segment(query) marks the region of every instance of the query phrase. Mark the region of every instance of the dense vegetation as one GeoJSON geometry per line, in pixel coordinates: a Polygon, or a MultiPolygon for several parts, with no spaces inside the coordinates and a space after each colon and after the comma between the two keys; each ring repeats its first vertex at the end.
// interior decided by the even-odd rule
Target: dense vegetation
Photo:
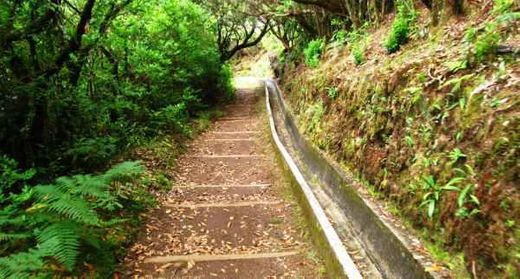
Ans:
{"type": "Polygon", "coordinates": [[[99,167],[123,148],[136,142],[140,137],[155,134],[163,128],[172,128],[184,133],[187,116],[204,106],[229,93],[229,70],[221,65],[215,35],[210,30],[213,23],[208,13],[189,1],[173,1],[167,4],[160,1],[107,1],[100,2],[92,1],[2,1],[0,28],[2,49],[1,70],[1,89],[0,140],[2,152],[20,162],[23,167],[48,166],[44,172],[61,173],[73,168],[89,169],[99,167]]]}

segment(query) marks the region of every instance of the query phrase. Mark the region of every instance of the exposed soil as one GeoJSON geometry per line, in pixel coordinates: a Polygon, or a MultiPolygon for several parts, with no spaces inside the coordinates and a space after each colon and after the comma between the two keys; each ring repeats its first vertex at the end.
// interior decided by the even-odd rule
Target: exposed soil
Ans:
{"type": "Polygon", "coordinates": [[[123,278],[317,278],[324,277],[319,272],[319,264],[308,255],[313,254],[310,245],[305,242],[296,220],[297,204],[285,198],[287,184],[281,182],[273,148],[262,135],[267,121],[262,109],[262,97],[252,89],[239,90],[236,102],[226,108],[227,116],[218,120],[209,131],[199,137],[190,144],[188,152],[178,160],[175,176],[176,184],[158,208],[148,214],[148,220],[138,240],[131,248],[124,262],[123,278]],[[228,255],[232,260],[225,260],[228,255]],[[244,258],[236,259],[237,255],[244,258]],[[189,256],[181,258],[174,256],[189,256]]]}

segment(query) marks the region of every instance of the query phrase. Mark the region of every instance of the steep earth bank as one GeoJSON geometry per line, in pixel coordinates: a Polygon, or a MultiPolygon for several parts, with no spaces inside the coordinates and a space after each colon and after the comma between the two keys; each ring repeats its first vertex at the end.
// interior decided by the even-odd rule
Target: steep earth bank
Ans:
{"type": "Polygon", "coordinates": [[[303,60],[303,55],[294,59],[285,59],[284,65],[276,70],[281,76],[281,85],[286,98],[298,120],[302,132],[319,148],[332,156],[348,169],[359,176],[374,195],[388,202],[392,212],[401,216],[422,233],[423,237],[435,244],[430,248],[443,247],[451,253],[432,251],[454,269],[457,261],[464,262],[467,271],[475,277],[503,276],[514,277],[519,275],[519,225],[520,220],[519,163],[520,69],[518,61],[519,35],[518,12],[499,13],[489,5],[459,18],[453,18],[437,27],[432,27],[424,10],[418,10],[418,15],[413,24],[410,41],[396,53],[388,55],[383,43],[390,31],[393,19],[389,18],[379,26],[369,27],[361,33],[363,43],[361,59],[354,58],[360,49],[352,44],[329,42],[325,47],[318,66],[312,69],[303,60]],[[464,254],[455,260],[450,254],[464,254]]]}

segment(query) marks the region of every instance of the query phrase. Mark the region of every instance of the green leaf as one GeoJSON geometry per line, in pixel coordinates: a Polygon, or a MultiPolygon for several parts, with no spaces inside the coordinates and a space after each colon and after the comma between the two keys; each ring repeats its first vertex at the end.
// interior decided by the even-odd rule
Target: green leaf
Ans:
{"type": "Polygon", "coordinates": [[[464,205],[466,197],[469,191],[471,190],[472,186],[473,185],[468,185],[460,192],[457,200],[458,206],[461,207],[464,205]]]}
{"type": "Polygon", "coordinates": [[[450,185],[447,185],[441,188],[444,190],[449,191],[460,191],[460,189],[458,187],[450,185]]]}
{"type": "Polygon", "coordinates": [[[423,179],[425,183],[428,188],[432,188],[435,187],[436,183],[434,176],[430,175],[423,178],[423,179]]]}
{"type": "Polygon", "coordinates": [[[476,208],[474,209],[470,212],[469,216],[472,216],[477,214],[480,213],[480,210],[476,208]]]}
{"type": "Polygon", "coordinates": [[[423,200],[428,200],[429,198],[433,193],[434,192],[430,192],[426,193],[423,197],[423,200]]]}
{"type": "Polygon", "coordinates": [[[431,218],[432,218],[435,210],[435,202],[434,200],[430,200],[430,201],[428,205],[428,217],[431,218]]]}
{"type": "Polygon", "coordinates": [[[475,195],[470,195],[470,199],[473,200],[471,201],[477,205],[480,205],[480,201],[478,199],[475,195]]]}
{"type": "MultiPolygon", "coordinates": [[[[465,179],[466,178],[460,177],[454,177],[456,178],[452,178],[444,187],[446,188],[447,187],[452,187],[452,186],[457,184],[465,179]]],[[[458,189],[459,191],[459,189],[455,187],[457,191],[458,189]]]]}

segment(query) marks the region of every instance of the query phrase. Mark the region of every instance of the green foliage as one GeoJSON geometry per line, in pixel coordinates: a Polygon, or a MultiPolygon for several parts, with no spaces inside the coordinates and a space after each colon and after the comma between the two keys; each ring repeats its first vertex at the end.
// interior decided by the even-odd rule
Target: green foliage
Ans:
{"type": "Polygon", "coordinates": [[[348,34],[348,32],[344,30],[340,29],[342,30],[338,30],[333,34],[332,39],[336,44],[341,45],[347,42],[348,34]]]}
{"type": "Polygon", "coordinates": [[[467,29],[464,34],[464,40],[467,42],[471,42],[475,40],[477,36],[478,33],[476,28],[475,27],[471,27],[467,29]]]}
{"type": "Polygon", "coordinates": [[[368,24],[366,24],[360,28],[355,29],[348,33],[348,37],[347,40],[349,44],[351,50],[351,54],[356,65],[359,65],[365,62],[365,51],[367,46],[369,42],[369,33],[367,32],[368,24]]]}
{"type": "Polygon", "coordinates": [[[19,183],[23,183],[29,180],[36,174],[36,170],[31,169],[24,171],[20,171],[18,168],[18,164],[15,160],[4,155],[0,155],[0,203],[1,205],[3,195],[8,191],[13,189],[15,184],[19,183]]]}
{"type": "Polygon", "coordinates": [[[443,192],[448,191],[459,191],[460,189],[454,185],[456,185],[463,180],[459,177],[457,177],[452,179],[444,185],[439,185],[437,181],[434,176],[430,175],[422,178],[422,188],[426,193],[423,197],[420,207],[427,207],[427,216],[432,219],[438,207],[442,197],[443,192]]]}
{"type": "MultiPolygon", "coordinates": [[[[500,5],[505,5],[501,14],[493,21],[487,23],[484,28],[480,30],[474,27],[468,28],[465,33],[464,40],[468,45],[469,53],[468,57],[473,58],[478,62],[482,62],[489,58],[492,58],[496,53],[498,46],[502,39],[502,34],[501,29],[511,25],[514,22],[520,18],[520,14],[508,12],[511,7],[504,4],[495,4],[495,8],[500,7],[500,5]]],[[[505,4],[508,1],[504,1],[505,4]]]]}
{"type": "Polygon", "coordinates": [[[327,89],[327,93],[328,97],[332,100],[336,99],[339,94],[338,88],[336,87],[328,87],[327,89]]]}
{"type": "Polygon", "coordinates": [[[474,47],[475,55],[478,61],[482,61],[489,55],[495,53],[499,43],[501,39],[499,32],[497,32],[497,25],[491,23],[486,26],[484,33],[479,36],[474,43],[474,47]]]}
{"type": "Polygon", "coordinates": [[[9,93],[0,95],[0,152],[13,157],[24,166],[51,167],[48,172],[66,173],[73,170],[97,170],[123,150],[158,134],[165,130],[182,134],[188,134],[187,124],[191,116],[215,103],[232,97],[231,72],[229,67],[221,62],[214,19],[204,8],[188,0],[160,1],[130,1],[108,0],[93,2],[93,12],[84,11],[88,5],[64,2],[12,1],[3,2],[0,15],[0,42],[4,50],[0,56],[0,91],[9,93]],[[85,28],[81,28],[78,13],[86,15],[85,28]]]}
{"type": "Polygon", "coordinates": [[[364,52],[364,48],[358,47],[357,48],[353,48],[352,53],[353,58],[356,65],[358,65],[362,64],[365,60],[364,52]]]}
{"type": "Polygon", "coordinates": [[[232,68],[230,64],[225,64],[221,66],[218,77],[217,86],[223,93],[225,101],[229,101],[233,99],[234,97],[233,76],[233,72],[232,68]]]}
{"type": "Polygon", "coordinates": [[[514,2],[513,0],[494,0],[493,11],[494,13],[499,14],[504,14],[502,13],[510,12],[512,9],[514,2]]]}
{"type": "Polygon", "coordinates": [[[451,160],[451,162],[452,164],[457,162],[458,161],[462,158],[464,158],[467,156],[458,148],[454,148],[453,150],[449,152],[448,156],[451,160]]]}
{"type": "Polygon", "coordinates": [[[191,133],[189,126],[187,124],[188,115],[186,110],[186,106],[183,102],[175,105],[170,105],[158,111],[153,114],[152,121],[158,129],[165,129],[174,131],[181,134],[190,135],[191,133]]]}
{"type": "Polygon", "coordinates": [[[304,51],[305,61],[308,66],[312,68],[316,68],[319,64],[321,55],[323,51],[325,46],[325,42],[321,39],[315,39],[317,40],[312,40],[307,46],[304,51]]]}
{"type": "Polygon", "coordinates": [[[139,220],[138,214],[148,206],[152,200],[146,185],[135,180],[144,169],[139,163],[128,162],[120,164],[102,174],[55,177],[62,175],[105,169],[108,162],[127,148],[166,132],[181,135],[190,135],[189,122],[192,116],[218,102],[231,99],[233,95],[231,67],[221,62],[214,19],[205,9],[189,0],[153,1],[88,1],[80,3],[61,1],[1,1],[0,6],[0,91],[6,93],[0,95],[0,152],[15,159],[0,155],[0,278],[36,278],[81,277],[85,264],[94,265],[100,279],[110,277],[116,262],[115,251],[120,251],[128,234],[126,229],[139,220]]]}
{"type": "MultiPolygon", "coordinates": [[[[478,198],[473,194],[475,187],[475,173],[472,167],[467,164],[460,168],[455,168],[454,170],[457,174],[457,178],[464,182],[463,189],[459,193],[457,198],[457,202],[458,208],[454,215],[460,218],[467,218],[479,213],[480,202],[478,198]]],[[[464,158],[466,155],[462,154],[457,157],[463,156],[464,158]]],[[[461,152],[456,151],[457,154],[461,152]]]]}
{"type": "Polygon", "coordinates": [[[56,223],[49,226],[37,233],[36,237],[38,244],[38,250],[43,251],[42,255],[45,254],[54,258],[61,264],[66,267],[69,271],[73,269],[76,263],[80,245],[80,239],[77,225],[71,222],[63,222],[59,223],[56,223]]]}
{"type": "Polygon", "coordinates": [[[323,105],[323,102],[319,101],[320,102],[317,102],[313,105],[308,107],[308,108],[305,112],[305,119],[306,117],[305,126],[302,128],[308,133],[313,133],[321,131],[319,130],[321,119],[325,111],[325,109],[323,105]]]}
{"type": "Polygon", "coordinates": [[[411,26],[416,17],[416,13],[413,6],[413,2],[408,0],[402,0],[397,2],[397,10],[396,16],[392,24],[389,36],[384,43],[385,47],[389,53],[393,53],[399,50],[401,46],[407,43],[409,34],[411,30],[411,26]]]}
{"type": "Polygon", "coordinates": [[[117,143],[117,139],[113,137],[97,137],[93,138],[82,138],[72,144],[72,146],[66,150],[64,154],[76,168],[92,169],[101,166],[116,154],[118,149],[117,143]]]}
{"type": "Polygon", "coordinates": [[[479,212],[478,208],[475,208],[470,211],[468,209],[465,205],[469,197],[470,204],[471,203],[479,207],[480,203],[476,196],[472,194],[474,187],[473,185],[467,185],[462,191],[461,190],[457,199],[457,203],[459,208],[456,213],[455,213],[457,217],[464,218],[469,217],[478,213],[479,212]]]}
{"type": "Polygon", "coordinates": [[[139,185],[135,179],[143,172],[143,167],[137,162],[126,162],[118,165],[101,175],[80,175],[58,178],[53,184],[36,186],[32,188],[25,186],[21,192],[17,194],[11,193],[7,199],[1,201],[0,220],[0,277],[5,278],[20,278],[49,277],[61,274],[62,276],[75,274],[79,263],[83,262],[94,254],[100,255],[109,252],[115,248],[110,246],[108,242],[110,230],[125,221],[114,216],[124,216],[125,204],[138,202],[137,197],[133,197],[120,190],[123,184],[127,188],[137,189],[139,185]]]}

